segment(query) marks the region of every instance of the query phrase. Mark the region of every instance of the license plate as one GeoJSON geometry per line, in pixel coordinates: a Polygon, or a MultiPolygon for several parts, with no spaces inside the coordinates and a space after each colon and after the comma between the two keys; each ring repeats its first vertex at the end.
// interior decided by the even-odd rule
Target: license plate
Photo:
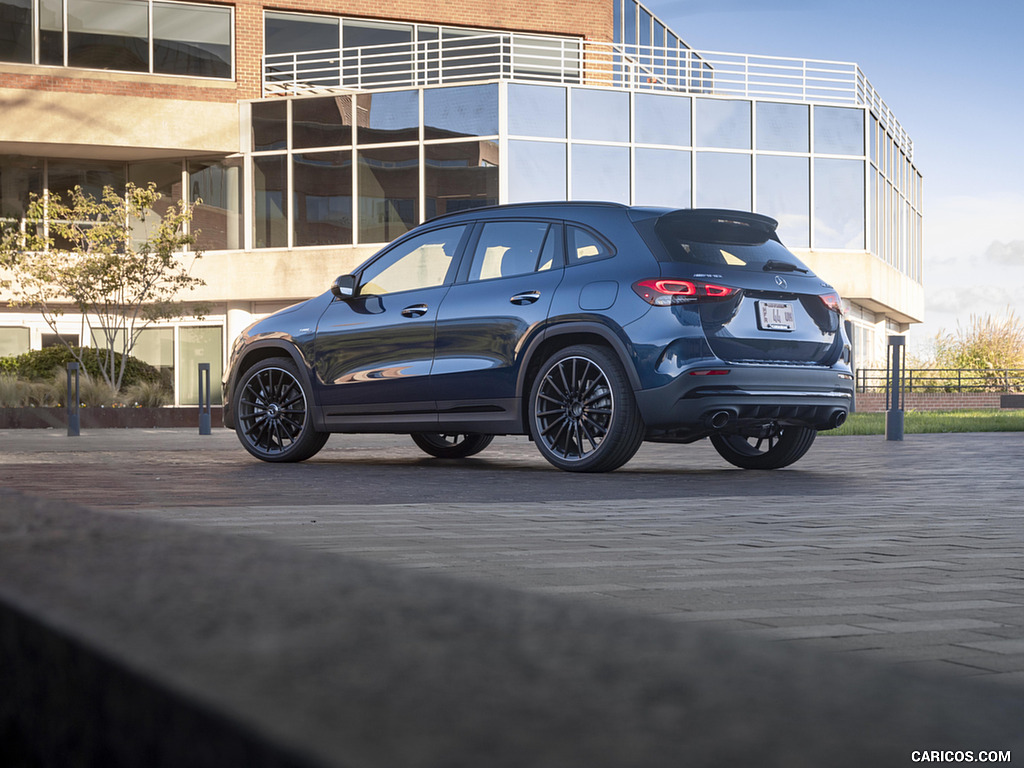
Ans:
{"type": "Polygon", "coordinates": [[[791,331],[795,329],[795,317],[792,303],[782,302],[758,301],[758,313],[759,325],[762,330],[779,331],[791,331]]]}

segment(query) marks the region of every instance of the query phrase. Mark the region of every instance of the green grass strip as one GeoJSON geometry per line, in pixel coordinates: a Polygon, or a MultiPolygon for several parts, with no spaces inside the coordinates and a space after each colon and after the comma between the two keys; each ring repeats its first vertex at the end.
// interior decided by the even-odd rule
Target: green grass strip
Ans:
{"type": "MultiPolygon", "coordinates": [[[[905,411],[904,434],[970,432],[1015,432],[1024,431],[1024,410],[987,409],[983,410],[942,411],[905,411]]],[[[820,436],[865,435],[884,435],[886,413],[852,413],[843,427],[833,430],[820,432],[820,436]]]]}

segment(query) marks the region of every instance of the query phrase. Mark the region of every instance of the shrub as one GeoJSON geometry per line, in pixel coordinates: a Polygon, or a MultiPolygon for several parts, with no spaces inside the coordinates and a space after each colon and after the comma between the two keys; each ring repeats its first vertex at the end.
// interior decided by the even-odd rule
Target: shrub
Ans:
{"type": "MultiPolygon", "coordinates": [[[[67,363],[74,362],[75,358],[71,351],[61,345],[32,351],[13,357],[0,358],[0,371],[17,375],[21,379],[36,381],[49,379],[56,368],[66,371],[67,363]]],[[[127,360],[122,386],[126,388],[138,383],[162,383],[161,374],[156,368],[140,360],[129,356],[127,360]]],[[[101,363],[103,351],[95,348],[76,348],[84,363],[84,371],[94,378],[102,380],[101,363]]],[[[115,358],[120,365],[121,354],[114,352],[115,358]]]]}
{"type": "Polygon", "coordinates": [[[29,384],[8,373],[2,373],[0,376],[0,407],[20,407],[27,403],[29,395],[29,384]]]}
{"type": "Polygon", "coordinates": [[[172,400],[171,392],[161,384],[149,382],[140,382],[126,389],[124,397],[125,404],[129,406],[152,407],[160,407],[170,404],[172,400]]]}

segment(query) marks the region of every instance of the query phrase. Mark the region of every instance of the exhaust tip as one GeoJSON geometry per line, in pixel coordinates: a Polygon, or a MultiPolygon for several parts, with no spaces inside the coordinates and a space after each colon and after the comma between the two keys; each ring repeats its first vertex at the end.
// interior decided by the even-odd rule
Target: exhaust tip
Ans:
{"type": "Polygon", "coordinates": [[[732,417],[731,412],[723,410],[715,412],[708,417],[707,422],[711,428],[719,430],[727,426],[732,417]]]}
{"type": "Polygon", "coordinates": [[[844,424],[847,419],[847,412],[840,410],[833,413],[830,419],[830,429],[838,428],[844,424]]]}

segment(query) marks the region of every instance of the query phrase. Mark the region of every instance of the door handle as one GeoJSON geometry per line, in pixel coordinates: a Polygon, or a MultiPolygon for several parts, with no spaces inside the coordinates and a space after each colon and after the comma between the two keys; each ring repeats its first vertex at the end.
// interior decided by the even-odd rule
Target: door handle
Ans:
{"type": "Polygon", "coordinates": [[[514,295],[510,298],[510,302],[515,305],[527,305],[536,302],[541,296],[540,292],[536,291],[530,291],[514,295]]]}
{"type": "Polygon", "coordinates": [[[415,318],[420,317],[427,313],[429,307],[424,304],[418,304],[409,306],[400,311],[404,317],[411,318],[415,318]]]}

